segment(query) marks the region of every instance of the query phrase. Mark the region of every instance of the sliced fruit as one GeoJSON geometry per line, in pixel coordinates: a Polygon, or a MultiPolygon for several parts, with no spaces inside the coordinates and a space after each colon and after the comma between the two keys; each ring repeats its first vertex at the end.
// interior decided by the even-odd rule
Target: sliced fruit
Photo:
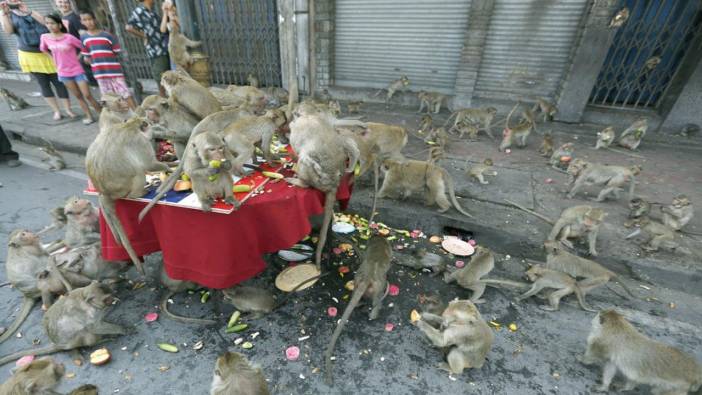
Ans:
{"type": "Polygon", "coordinates": [[[412,322],[416,322],[420,320],[421,319],[421,315],[418,311],[413,309],[410,314],[410,321],[412,322]]]}
{"type": "Polygon", "coordinates": [[[248,326],[249,325],[241,323],[243,324],[237,324],[227,328],[225,332],[227,333],[231,333],[240,332],[248,328],[248,326]]]}
{"type": "Polygon", "coordinates": [[[232,189],[233,192],[236,193],[250,192],[252,190],[252,186],[247,184],[240,184],[238,185],[234,185],[232,189]]]}
{"type": "Polygon", "coordinates": [[[177,346],[167,343],[158,343],[157,345],[161,350],[172,353],[176,353],[179,351],[177,346]]]}
{"type": "Polygon", "coordinates": [[[283,179],[284,177],[284,175],[280,174],[281,173],[267,171],[263,171],[262,174],[267,177],[275,179],[283,179]]]}
{"type": "Polygon", "coordinates": [[[99,366],[107,363],[111,359],[111,355],[109,351],[105,348],[101,348],[96,350],[90,354],[90,360],[91,364],[99,366]]]}
{"type": "Polygon", "coordinates": [[[174,186],[174,190],[177,191],[183,191],[190,190],[192,187],[192,183],[189,181],[177,180],[174,186]]]}
{"type": "Polygon", "coordinates": [[[237,310],[233,312],[228,322],[227,327],[228,328],[230,328],[235,325],[239,318],[241,314],[241,312],[237,310]]]}

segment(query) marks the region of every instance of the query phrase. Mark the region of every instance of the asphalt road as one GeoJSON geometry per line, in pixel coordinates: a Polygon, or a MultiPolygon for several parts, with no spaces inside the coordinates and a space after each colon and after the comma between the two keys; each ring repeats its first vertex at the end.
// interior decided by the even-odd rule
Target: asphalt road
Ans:
{"type": "MultiPolygon", "coordinates": [[[[200,303],[200,294],[176,296],[171,308],[178,313],[190,316],[217,318],[218,324],[211,327],[180,324],[161,318],[151,324],[144,321],[144,314],[158,311],[157,305],[162,291],[153,277],[160,263],[160,254],[155,254],[147,258],[147,269],[151,275],[142,286],[133,270],[129,274],[131,280],[116,287],[121,301],[108,316],[109,321],[132,327],[131,333],[103,344],[112,352],[112,361],[105,366],[75,365],[67,352],[55,356],[65,364],[67,373],[59,388],[64,393],[84,383],[97,384],[102,394],[208,394],[215,357],[227,348],[241,352],[262,367],[272,392],[278,394],[349,394],[353,393],[430,394],[448,393],[507,394],[589,394],[600,378],[599,369],[586,367],[577,362],[576,356],[583,351],[593,314],[579,310],[572,299],[567,297],[558,313],[539,310],[537,298],[514,304],[515,290],[488,289],[485,295],[487,303],[478,306],[485,319],[501,324],[495,331],[495,341],[484,368],[453,376],[436,368],[443,356],[408,321],[410,311],[420,305],[416,298],[420,293],[439,292],[445,301],[456,297],[467,298],[471,293],[455,285],[447,286],[441,279],[394,265],[389,280],[400,287],[399,295],[387,297],[378,321],[367,320],[368,305],[358,309],[352,316],[337,346],[334,367],[335,387],[326,385],[319,370],[323,365],[322,354],[336,321],[327,315],[327,307],[338,306],[340,316],[345,306],[343,285],[352,275],[343,278],[333,274],[310,289],[297,294],[277,311],[261,318],[243,317],[250,329],[238,334],[224,334],[227,319],[233,310],[217,293],[206,303],[200,303]],[[285,348],[294,345],[301,349],[300,359],[292,362],[285,359],[285,348]],[[176,344],[181,350],[173,355],[160,350],[155,345],[160,342],[176,344]],[[240,337],[254,344],[247,351],[233,342],[240,337]],[[192,346],[201,340],[205,346],[196,352],[192,346]],[[506,328],[510,323],[516,324],[516,332],[506,328]],[[386,331],[386,323],[394,324],[393,331],[386,331]]],[[[602,288],[588,296],[589,302],[598,308],[618,307],[643,331],[654,338],[680,347],[702,359],[701,300],[696,296],[649,285],[645,289],[629,281],[643,300],[625,300],[602,288]]],[[[28,165],[10,169],[0,163],[0,258],[6,257],[6,237],[16,228],[40,229],[49,223],[48,211],[70,196],[81,192],[85,182],[78,167],[67,173],[53,173],[28,165]]],[[[40,325],[42,313],[36,308],[21,330],[21,338],[15,337],[0,345],[0,355],[32,347],[33,341],[48,342],[40,325]]],[[[490,245],[499,256],[495,275],[516,279],[525,268],[518,258],[501,255],[497,240],[476,240],[490,245]]],[[[0,288],[0,326],[8,326],[21,302],[19,293],[8,287],[0,288]]],[[[273,290],[272,280],[285,263],[271,256],[269,269],[252,283],[273,290]]],[[[332,262],[356,267],[356,259],[335,257],[332,262]]],[[[7,380],[12,364],[0,367],[0,381],[7,380]]],[[[430,211],[414,211],[408,206],[408,215],[430,215],[430,211]]],[[[407,249],[428,242],[407,240],[407,249]]],[[[81,351],[85,360],[93,349],[85,349],[81,351]]],[[[399,250],[396,260],[405,259],[399,250]]],[[[7,278],[2,270],[0,283],[7,278]]],[[[53,233],[46,241],[61,235],[53,233]]],[[[636,393],[649,393],[641,387],[636,393]]]]}

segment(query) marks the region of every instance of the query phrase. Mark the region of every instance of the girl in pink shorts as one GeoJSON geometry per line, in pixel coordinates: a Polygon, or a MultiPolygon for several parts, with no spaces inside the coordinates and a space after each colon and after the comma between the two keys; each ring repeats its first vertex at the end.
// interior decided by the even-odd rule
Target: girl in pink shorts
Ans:
{"type": "Polygon", "coordinates": [[[81,23],[86,27],[87,32],[80,36],[83,46],[81,54],[86,62],[91,64],[91,68],[99,86],[101,94],[114,94],[126,100],[132,110],[136,109],[136,104],[132,98],[124,77],[121,65],[117,54],[121,52],[121,48],[114,36],[107,32],[98,29],[94,15],[91,11],[81,11],[81,23]]]}
{"type": "Polygon", "coordinates": [[[94,119],[88,106],[87,99],[98,114],[101,112],[101,107],[97,101],[92,97],[87,80],[81,65],[78,59],[78,51],[82,49],[82,45],[80,41],[68,33],[59,15],[50,14],[45,17],[45,23],[50,33],[42,34],[40,38],[40,51],[50,53],[56,66],[59,79],[66,87],[77,99],[81,108],[85,114],[83,122],[85,125],[93,123],[94,119]]]}

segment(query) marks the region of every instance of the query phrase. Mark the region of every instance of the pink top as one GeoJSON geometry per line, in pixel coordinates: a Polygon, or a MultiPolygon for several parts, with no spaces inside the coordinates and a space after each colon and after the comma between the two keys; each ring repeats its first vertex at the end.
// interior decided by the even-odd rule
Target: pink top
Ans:
{"type": "Polygon", "coordinates": [[[82,49],[82,44],[80,40],[69,34],[64,34],[59,38],[53,37],[49,32],[40,36],[40,51],[50,53],[56,66],[59,77],[72,77],[85,73],[78,59],[78,51],[82,49]]]}

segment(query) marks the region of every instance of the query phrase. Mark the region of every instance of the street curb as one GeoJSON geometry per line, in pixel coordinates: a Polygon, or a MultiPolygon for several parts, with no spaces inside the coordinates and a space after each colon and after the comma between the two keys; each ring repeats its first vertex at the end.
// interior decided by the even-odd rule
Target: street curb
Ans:
{"type": "Polygon", "coordinates": [[[18,139],[23,142],[31,145],[40,146],[46,145],[44,141],[49,141],[57,150],[81,155],[85,155],[88,147],[76,144],[67,143],[59,139],[60,136],[56,136],[56,138],[39,136],[27,131],[25,127],[14,122],[6,121],[2,123],[4,132],[11,134],[15,138],[19,137],[18,139]]]}

